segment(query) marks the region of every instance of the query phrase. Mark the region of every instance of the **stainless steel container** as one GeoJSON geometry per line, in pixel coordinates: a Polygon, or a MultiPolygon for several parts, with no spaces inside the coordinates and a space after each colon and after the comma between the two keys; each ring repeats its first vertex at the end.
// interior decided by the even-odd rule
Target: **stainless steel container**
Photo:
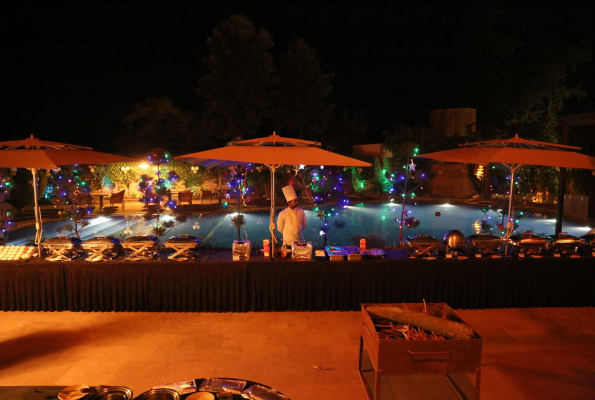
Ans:
{"type": "Polygon", "coordinates": [[[145,235],[143,236],[140,235],[127,238],[121,243],[128,260],[138,260],[151,258],[157,254],[159,249],[159,241],[158,237],[150,235],[145,235]]]}
{"type": "Polygon", "coordinates": [[[135,400],[181,400],[181,398],[177,391],[167,388],[155,388],[147,391],[136,397],[135,400]]]}
{"type": "Polygon", "coordinates": [[[548,240],[552,249],[555,251],[570,252],[576,252],[580,251],[584,249],[584,241],[581,239],[563,232],[556,235],[552,235],[548,236],[548,240]]]}
{"type": "Polygon", "coordinates": [[[442,243],[439,240],[432,236],[430,236],[426,233],[420,233],[422,234],[408,236],[405,240],[406,250],[410,255],[418,256],[431,255],[437,254],[438,250],[442,247],[442,243]]]}
{"type": "Polygon", "coordinates": [[[42,247],[43,251],[49,254],[47,260],[51,261],[66,260],[73,259],[78,257],[78,253],[81,249],[82,240],[77,238],[70,237],[59,235],[57,237],[49,239],[43,242],[42,247]]]}
{"type": "Polygon", "coordinates": [[[535,235],[531,232],[524,232],[520,235],[514,235],[509,238],[509,241],[512,247],[512,251],[515,253],[538,253],[542,250],[547,249],[548,245],[548,239],[535,235]]]}
{"type": "Polygon", "coordinates": [[[292,246],[292,258],[298,260],[311,260],[313,251],[312,242],[302,243],[294,242],[292,246]]]}
{"type": "Polygon", "coordinates": [[[585,245],[589,246],[592,250],[595,250],[595,233],[593,234],[589,234],[581,236],[580,238],[584,241],[585,245]]]}
{"type": "Polygon", "coordinates": [[[247,260],[250,258],[251,250],[251,241],[247,240],[248,241],[237,241],[237,240],[233,242],[232,249],[232,256],[234,261],[247,260]]]}
{"type": "Polygon", "coordinates": [[[103,387],[97,390],[98,391],[91,395],[85,400],[130,400],[133,396],[133,392],[129,388],[122,386],[112,386],[110,387],[103,387]]]}
{"type": "Polygon", "coordinates": [[[171,237],[170,239],[166,240],[164,244],[166,248],[174,250],[176,252],[167,258],[177,258],[184,259],[192,257],[198,257],[200,254],[199,250],[199,246],[201,239],[197,237],[191,236],[187,234],[182,234],[171,237]]]}
{"type": "Polygon", "coordinates": [[[464,250],[466,247],[466,239],[464,235],[461,231],[455,230],[450,230],[444,235],[443,240],[443,244],[447,246],[447,251],[452,250],[464,250]]]}
{"type": "Polygon", "coordinates": [[[468,250],[469,251],[476,254],[487,254],[498,253],[504,243],[504,239],[498,236],[490,234],[479,234],[475,235],[472,235],[467,238],[468,250]]]}
{"type": "Polygon", "coordinates": [[[121,243],[119,239],[102,235],[98,235],[94,238],[89,239],[82,243],[82,248],[93,258],[101,258],[100,256],[106,257],[112,259],[116,258],[121,247],[121,243]]]}

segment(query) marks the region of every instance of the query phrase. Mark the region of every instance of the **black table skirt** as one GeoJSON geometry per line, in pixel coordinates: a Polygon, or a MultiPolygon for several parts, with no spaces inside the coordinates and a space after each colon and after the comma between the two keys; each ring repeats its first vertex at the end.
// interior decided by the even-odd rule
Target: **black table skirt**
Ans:
{"type": "Polygon", "coordinates": [[[246,264],[229,262],[196,262],[186,263],[162,261],[132,262],[103,263],[77,262],[65,265],[65,277],[68,299],[68,310],[75,311],[164,311],[197,312],[205,311],[216,312],[247,312],[246,264]]]}
{"type": "Polygon", "coordinates": [[[60,263],[10,262],[0,262],[0,305],[2,311],[60,311],[65,309],[66,301],[66,294],[64,282],[64,266],[60,263]]]}
{"type": "Polygon", "coordinates": [[[574,259],[541,259],[421,260],[375,260],[356,262],[309,262],[252,260],[248,262],[208,261],[177,262],[169,261],[125,262],[86,262],[54,263],[35,260],[28,263],[0,262],[0,305],[3,311],[152,311],[207,312],[359,310],[362,303],[418,302],[444,302],[457,309],[532,307],[566,307],[595,306],[595,262],[594,258],[574,259]]]}

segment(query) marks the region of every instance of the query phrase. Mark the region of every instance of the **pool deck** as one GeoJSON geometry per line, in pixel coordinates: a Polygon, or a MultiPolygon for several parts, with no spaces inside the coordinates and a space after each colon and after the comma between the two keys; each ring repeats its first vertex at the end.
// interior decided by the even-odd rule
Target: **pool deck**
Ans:
{"type": "MultiPolygon", "coordinates": [[[[194,378],[231,377],[253,380],[276,388],[293,400],[333,399],[366,400],[366,395],[358,371],[360,329],[360,312],[183,313],[148,313],[0,312],[0,343],[3,349],[0,355],[0,399],[5,386],[126,385],[138,395],[153,386],[194,378]]],[[[481,387],[481,400],[504,399],[595,399],[595,307],[583,308],[550,308],[463,310],[456,311],[483,339],[481,387]]],[[[431,397],[427,395],[407,398],[447,398],[441,395],[431,397]]]]}

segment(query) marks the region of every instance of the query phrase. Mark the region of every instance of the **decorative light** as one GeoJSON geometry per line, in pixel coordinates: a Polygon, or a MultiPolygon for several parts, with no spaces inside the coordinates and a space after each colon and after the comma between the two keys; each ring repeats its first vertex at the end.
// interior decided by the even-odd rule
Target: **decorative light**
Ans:
{"type": "Polygon", "coordinates": [[[142,163],[137,166],[141,169],[145,169],[149,168],[149,165],[145,163],[142,163]]]}

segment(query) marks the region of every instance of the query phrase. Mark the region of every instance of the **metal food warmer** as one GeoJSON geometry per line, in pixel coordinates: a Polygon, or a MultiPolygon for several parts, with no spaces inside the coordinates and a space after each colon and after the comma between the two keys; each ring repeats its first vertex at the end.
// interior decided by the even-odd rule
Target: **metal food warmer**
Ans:
{"type": "Polygon", "coordinates": [[[504,239],[498,236],[490,234],[475,234],[477,235],[472,235],[467,238],[467,245],[468,253],[474,254],[476,257],[480,257],[483,255],[497,255],[501,252],[501,248],[504,243],[504,239]]]}
{"type": "Polygon", "coordinates": [[[563,232],[556,235],[550,235],[547,239],[550,244],[550,250],[554,252],[554,255],[559,254],[570,254],[575,255],[581,252],[585,249],[585,244],[583,240],[574,236],[568,234],[563,232]]]}
{"type": "Polygon", "coordinates": [[[313,248],[311,242],[302,243],[294,242],[292,246],[291,253],[292,253],[291,257],[296,260],[312,260],[313,248]]]}
{"type": "Polygon", "coordinates": [[[430,236],[426,233],[420,233],[422,234],[407,236],[405,240],[406,250],[409,255],[417,257],[430,256],[437,255],[438,251],[443,248],[442,244],[439,240],[432,236],[430,236]]]}
{"type": "MultiPolygon", "coordinates": [[[[386,320],[370,312],[368,308],[389,308],[421,313],[425,311],[432,316],[466,325],[446,303],[424,303],[364,304],[361,309],[361,332],[360,341],[359,372],[369,400],[390,400],[399,398],[479,399],[480,389],[482,338],[467,325],[472,334],[468,339],[454,339],[443,336],[436,341],[418,337],[414,339],[403,337],[387,336],[382,333],[383,328],[387,326],[391,329],[398,329],[398,322],[386,320]]],[[[412,327],[421,332],[421,327],[412,327]]],[[[411,329],[412,325],[408,325],[403,327],[411,329]]]]}
{"type": "Polygon", "coordinates": [[[531,232],[524,232],[519,235],[514,235],[509,238],[509,242],[511,245],[511,251],[514,253],[519,254],[519,256],[530,255],[537,255],[548,248],[548,240],[543,237],[535,235],[531,232]]]}
{"type": "Polygon", "coordinates": [[[127,238],[121,243],[126,255],[125,260],[132,261],[148,260],[153,258],[158,255],[159,247],[159,241],[158,237],[150,235],[138,235],[127,238]]]}
{"type": "Polygon", "coordinates": [[[190,236],[187,234],[180,234],[169,238],[171,239],[166,240],[164,244],[167,249],[172,249],[173,253],[167,256],[171,260],[184,261],[192,258],[196,258],[200,256],[199,245],[201,241],[199,237],[190,236]]]}
{"type": "Polygon", "coordinates": [[[586,247],[593,253],[593,256],[595,256],[595,233],[585,235],[581,236],[581,238],[584,242],[586,247]]]}
{"type": "Polygon", "coordinates": [[[459,253],[462,252],[466,253],[467,245],[466,238],[462,232],[458,230],[450,230],[444,235],[443,239],[443,243],[446,247],[446,253],[453,252],[459,253]]]}
{"type": "Polygon", "coordinates": [[[42,245],[42,249],[50,255],[46,259],[49,261],[71,261],[79,256],[81,249],[82,240],[78,238],[69,237],[62,235],[58,235],[57,237],[46,240],[42,245]]]}
{"type": "Polygon", "coordinates": [[[249,260],[251,253],[251,241],[247,240],[243,241],[234,240],[232,247],[232,258],[234,261],[249,260]]]}
{"type": "Polygon", "coordinates": [[[95,237],[87,240],[82,243],[82,247],[87,253],[87,261],[97,262],[105,259],[114,260],[118,255],[121,247],[121,243],[119,239],[112,237],[108,237],[104,235],[98,235],[95,237]]]}

